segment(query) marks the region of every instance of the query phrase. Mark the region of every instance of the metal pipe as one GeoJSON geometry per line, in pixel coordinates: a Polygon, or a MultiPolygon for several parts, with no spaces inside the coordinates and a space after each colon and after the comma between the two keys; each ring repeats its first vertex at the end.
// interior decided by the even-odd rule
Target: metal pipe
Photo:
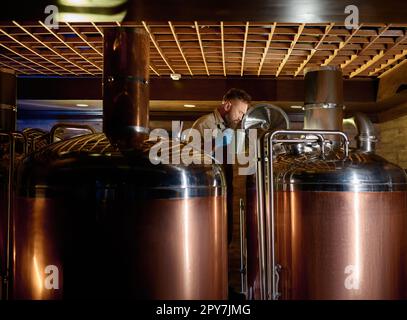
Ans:
{"type": "MultiPolygon", "coordinates": [[[[265,220],[266,258],[266,268],[267,290],[267,299],[275,300],[278,298],[275,294],[275,279],[273,270],[275,265],[275,249],[274,242],[275,244],[274,207],[274,202],[270,202],[273,197],[274,181],[273,168],[273,155],[271,138],[267,136],[265,148],[267,154],[265,158],[265,173],[267,178],[266,180],[266,205],[265,220]]],[[[272,137],[274,133],[270,133],[270,137],[272,137]]]]}
{"type": "Polygon", "coordinates": [[[1,285],[4,290],[2,293],[2,299],[9,300],[9,285],[11,269],[11,255],[12,245],[11,241],[12,225],[12,209],[13,205],[12,201],[13,199],[12,195],[13,189],[14,167],[15,157],[15,141],[13,133],[5,132],[0,132],[0,136],[7,137],[9,144],[9,159],[8,170],[7,193],[7,204],[6,227],[6,239],[5,248],[3,248],[5,252],[5,260],[6,258],[5,270],[1,272],[3,272],[1,285]]]}
{"type": "Polygon", "coordinates": [[[92,127],[88,125],[82,124],[76,124],[62,123],[58,123],[51,128],[49,135],[49,143],[51,143],[56,142],[55,135],[58,129],[79,129],[88,130],[90,134],[91,133],[96,133],[95,129],[92,127]]]}
{"type": "Polygon", "coordinates": [[[240,238],[240,262],[241,284],[241,293],[245,294],[246,298],[247,296],[247,271],[246,273],[247,265],[247,259],[246,240],[245,225],[246,227],[245,218],[245,209],[244,200],[241,198],[239,202],[239,215],[240,219],[239,224],[240,238]]]}
{"type": "Polygon", "coordinates": [[[342,131],[343,115],[343,88],[342,73],[340,68],[331,66],[322,66],[324,67],[308,68],[305,71],[305,75],[304,79],[305,83],[304,124],[304,130],[333,130],[342,131]]]}
{"type": "Polygon", "coordinates": [[[0,130],[7,132],[11,132],[16,130],[17,114],[16,96],[16,92],[17,82],[15,72],[11,70],[0,68],[0,130]]]}
{"type": "Polygon", "coordinates": [[[357,150],[364,152],[375,152],[375,147],[377,140],[374,126],[368,116],[362,113],[357,113],[352,117],[343,121],[352,124],[357,129],[358,133],[355,137],[357,141],[357,150]]]}
{"type": "Polygon", "coordinates": [[[127,27],[121,28],[118,27],[114,28],[106,28],[104,32],[104,65],[103,88],[103,130],[112,144],[123,150],[129,150],[137,148],[141,142],[148,137],[149,113],[149,52],[150,40],[148,34],[143,28],[137,27],[127,27]]]}
{"type": "Polygon", "coordinates": [[[260,293],[261,299],[266,299],[266,290],[267,286],[266,281],[266,261],[265,257],[266,253],[265,242],[265,234],[264,211],[265,191],[265,187],[264,185],[265,181],[263,171],[264,173],[264,159],[265,157],[264,152],[264,148],[261,137],[259,137],[257,143],[256,147],[257,147],[256,153],[257,157],[256,180],[257,186],[257,214],[258,236],[259,267],[260,282],[260,293]]]}

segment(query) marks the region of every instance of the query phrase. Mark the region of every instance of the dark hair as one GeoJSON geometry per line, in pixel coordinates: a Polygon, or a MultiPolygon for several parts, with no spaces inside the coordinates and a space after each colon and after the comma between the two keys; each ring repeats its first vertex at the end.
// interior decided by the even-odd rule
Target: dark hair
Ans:
{"type": "Polygon", "coordinates": [[[231,89],[227,91],[225,95],[223,97],[223,101],[234,99],[242,100],[248,104],[251,102],[251,97],[246,91],[239,89],[235,88],[231,88],[231,89]]]}

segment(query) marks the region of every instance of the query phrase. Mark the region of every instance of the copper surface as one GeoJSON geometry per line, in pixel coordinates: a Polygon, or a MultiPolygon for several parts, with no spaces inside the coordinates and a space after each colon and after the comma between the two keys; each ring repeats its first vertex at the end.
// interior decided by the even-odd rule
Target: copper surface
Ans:
{"type": "MultiPolygon", "coordinates": [[[[280,272],[279,287],[283,299],[407,299],[407,193],[401,192],[303,192],[276,192],[277,261],[282,267],[280,272]]],[[[247,241],[248,253],[247,274],[249,299],[260,299],[259,253],[257,243],[258,232],[256,216],[256,191],[249,182],[247,192],[247,241]]]]}
{"type": "Polygon", "coordinates": [[[313,192],[301,191],[299,192],[276,192],[277,210],[277,262],[283,266],[280,275],[280,289],[283,299],[406,299],[407,245],[407,194],[403,192],[313,192]]]}
{"type": "Polygon", "coordinates": [[[142,130],[147,130],[149,125],[149,49],[150,41],[147,32],[142,28],[109,28],[105,30],[104,43],[103,108],[103,130],[111,141],[114,144],[126,149],[137,146],[140,140],[144,140],[147,134],[142,130]]]}
{"type": "Polygon", "coordinates": [[[261,281],[259,269],[260,267],[259,261],[258,236],[259,235],[257,213],[257,198],[256,179],[255,175],[247,176],[246,185],[246,220],[247,252],[247,292],[248,290],[247,298],[256,300],[261,299],[260,286],[261,288],[261,281]]]}
{"type": "Polygon", "coordinates": [[[90,200],[75,204],[69,199],[31,198],[19,197],[15,220],[14,241],[14,270],[13,297],[17,299],[103,298],[172,299],[227,299],[227,227],[225,201],[224,195],[215,197],[197,197],[185,199],[152,199],[136,201],[118,201],[114,204],[109,202],[96,205],[90,200]],[[59,271],[59,289],[47,289],[44,283],[48,275],[44,272],[46,265],[55,265],[59,271]]]}
{"type": "Polygon", "coordinates": [[[0,186],[0,281],[1,279],[0,288],[0,298],[1,300],[4,293],[3,283],[3,279],[6,275],[7,263],[6,264],[7,256],[7,203],[8,199],[7,194],[7,180],[4,176],[5,171],[0,174],[1,183],[0,186]]]}

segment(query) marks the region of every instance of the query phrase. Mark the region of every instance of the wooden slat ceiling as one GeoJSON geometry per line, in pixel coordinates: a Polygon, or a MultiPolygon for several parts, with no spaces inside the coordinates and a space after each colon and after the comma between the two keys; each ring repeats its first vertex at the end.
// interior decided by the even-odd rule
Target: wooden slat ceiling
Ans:
{"type": "MultiPolygon", "coordinates": [[[[123,26],[139,26],[145,28],[149,33],[151,41],[150,68],[152,76],[166,77],[172,73],[178,73],[184,76],[234,77],[238,76],[302,77],[305,67],[324,65],[341,65],[345,77],[358,77],[373,78],[381,76],[405,60],[407,55],[407,24],[361,24],[357,29],[349,30],[340,24],[329,23],[323,24],[308,24],[257,22],[193,22],[159,22],[123,23],[123,26]]],[[[121,23],[60,23],[58,30],[50,29],[41,22],[13,22],[0,24],[0,67],[10,68],[23,75],[84,76],[101,76],[103,66],[103,28],[117,26],[121,23]]]]}

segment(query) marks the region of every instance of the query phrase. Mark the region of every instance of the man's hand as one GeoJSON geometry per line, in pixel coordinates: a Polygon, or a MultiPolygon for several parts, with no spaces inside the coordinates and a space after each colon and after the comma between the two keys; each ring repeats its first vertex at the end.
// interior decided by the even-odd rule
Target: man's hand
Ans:
{"type": "Polygon", "coordinates": [[[233,139],[234,134],[234,130],[229,128],[223,131],[218,133],[219,136],[215,138],[215,148],[217,148],[225,146],[231,144],[233,139]]]}

